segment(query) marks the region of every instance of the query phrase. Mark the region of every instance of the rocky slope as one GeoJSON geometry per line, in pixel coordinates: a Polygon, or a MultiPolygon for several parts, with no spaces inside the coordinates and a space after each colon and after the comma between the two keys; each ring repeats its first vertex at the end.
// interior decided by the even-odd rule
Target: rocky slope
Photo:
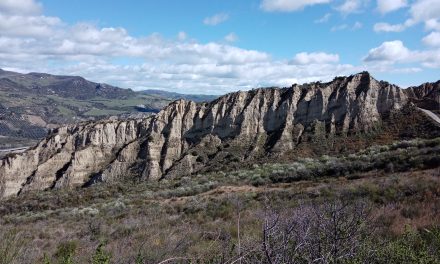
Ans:
{"type": "Polygon", "coordinates": [[[405,90],[406,95],[408,96],[413,103],[422,108],[430,110],[435,110],[440,111],[440,81],[433,83],[425,83],[419,86],[415,87],[411,87],[405,90]]]}
{"type": "Polygon", "coordinates": [[[324,138],[348,135],[373,129],[391,114],[400,111],[408,102],[408,96],[397,86],[377,81],[367,73],[363,72],[349,77],[339,77],[328,83],[316,83],[301,85],[295,85],[289,88],[269,88],[228,94],[209,103],[196,103],[191,101],[177,100],[152,117],[141,119],[105,121],[84,123],[62,127],[55,130],[35,147],[24,153],[0,160],[0,197],[15,195],[25,191],[77,186],[85,186],[101,181],[110,181],[133,178],[145,180],[158,180],[165,177],[173,177],[199,172],[211,162],[220,161],[226,163],[233,159],[240,161],[258,157],[292,152],[311,135],[324,138]]]}

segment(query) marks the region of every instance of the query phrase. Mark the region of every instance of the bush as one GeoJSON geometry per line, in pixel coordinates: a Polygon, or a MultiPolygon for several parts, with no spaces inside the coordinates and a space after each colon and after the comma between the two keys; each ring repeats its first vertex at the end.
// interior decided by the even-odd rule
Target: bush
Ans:
{"type": "Polygon", "coordinates": [[[57,250],[55,254],[56,259],[57,259],[59,264],[73,264],[73,258],[75,254],[75,252],[77,248],[77,242],[75,241],[68,241],[62,243],[58,245],[57,250]]]}
{"type": "MultiPolygon", "coordinates": [[[[407,229],[404,235],[395,240],[388,243],[383,247],[378,247],[377,263],[403,264],[424,263],[440,263],[440,259],[431,253],[429,249],[428,245],[425,239],[421,236],[420,232],[412,230],[407,229]]],[[[437,250],[440,250],[438,247],[437,250]]]]}
{"type": "Polygon", "coordinates": [[[96,250],[93,256],[92,257],[91,263],[94,264],[109,264],[111,259],[111,255],[103,249],[104,245],[103,243],[100,243],[96,249],[96,250]]]}

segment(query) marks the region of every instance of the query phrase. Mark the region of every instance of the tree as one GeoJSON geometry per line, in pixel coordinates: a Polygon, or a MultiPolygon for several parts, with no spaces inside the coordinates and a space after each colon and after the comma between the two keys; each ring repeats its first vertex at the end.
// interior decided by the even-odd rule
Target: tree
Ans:
{"type": "Polygon", "coordinates": [[[364,245],[367,241],[369,233],[368,227],[369,213],[368,207],[365,202],[359,201],[352,203],[339,200],[334,200],[320,204],[302,205],[292,210],[279,213],[272,210],[266,210],[262,231],[262,237],[261,248],[263,257],[262,262],[273,264],[284,263],[342,263],[348,260],[356,258],[361,251],[365,255],[364,245]]]}

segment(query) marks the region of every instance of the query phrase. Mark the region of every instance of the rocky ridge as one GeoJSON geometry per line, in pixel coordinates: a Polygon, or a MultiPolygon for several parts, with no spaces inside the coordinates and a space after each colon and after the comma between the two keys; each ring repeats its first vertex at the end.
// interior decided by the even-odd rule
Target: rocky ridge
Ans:
{"type": "Polygon", "coordinates": [[[430,110],[435,110],[440,111],[440,81],[433,83],[425,83],[419,86],[414,87],[410,87],[404,90],[406,94],[410,99],[413,103],[422,108],[430,110]]]}
{"type": "Polygon", "coordinates": [[[191,101],[177,100],[152,117],[140,119],[118,120],[83,123],[63,127],[53,130],[50,135],[33,148],[24,153],[2,159],[0,163],[0,197],[15,195],[32,190],[37,190],[88,185],[101,181],[111,181],[127,178],[133,178],[145,180],[158,180],[163,178],[195,173],[200,170],[211,160],[227,160],[229,156],[225,148],[235,148],[242,154],[239,159],[246,159],[258,155],[270,155],[294,150],[301,142],[306,132],[311,129],[326,136],[335,136],[369,130],[378,124],[391,113],[402,109],[409,101],[408,95],[397,86],[375,80],[366,71],[349,77],[337,77],[332,82],[295,85],[289,88],[266,88],[228,94],[208,103],[196,103],[191,101]],[[204,151],[208,155],[200,155],[200,151],[204,151]]]}

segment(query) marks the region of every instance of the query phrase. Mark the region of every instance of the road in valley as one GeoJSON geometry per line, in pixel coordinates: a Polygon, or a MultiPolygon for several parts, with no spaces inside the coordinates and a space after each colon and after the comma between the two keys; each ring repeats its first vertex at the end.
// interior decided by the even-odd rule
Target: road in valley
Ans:
{"type": "Polygon", "coordinates": [[[425,109],[419,108],[417,108],[423,112],[432,119],[439,124],[440,124],[440,117],[435,114],[431,111],[425,109]]]}
{"type": "Polygon", "coordinates": [[[0,158],[1,158],[7,155],[7,154],[14,153],[21,153],[27,150],[28,149],[30,148],[28,147],[19,147],[17,148],[1,149],[0,150],[0,158]]]}

